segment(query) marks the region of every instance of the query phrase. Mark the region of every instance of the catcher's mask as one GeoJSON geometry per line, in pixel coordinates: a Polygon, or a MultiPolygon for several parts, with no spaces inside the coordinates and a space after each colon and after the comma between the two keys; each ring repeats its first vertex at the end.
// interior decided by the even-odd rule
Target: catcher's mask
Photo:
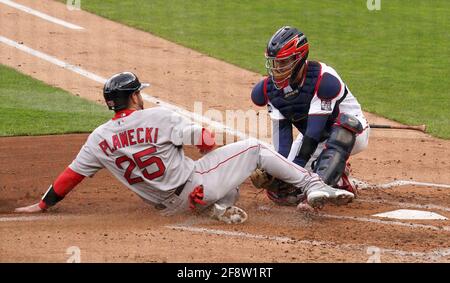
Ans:
{"type": "Polygon", "coordinates": [[[136,75],[130,72],[123,72],[114,75],[108,79],[104,86],[103,91],[104,97],[107,105],[110,110],[119,111],[124,109],[128,107],[129,99],[130,95],[137,91],[139,91],[148,86],[150,84],[140,82],[136,75]]]}
{"type": "Polygon", "coordinates": [[[266,68],[269,75],[274,83],[275,87],[279,89],[286,87],[289,83],[291,78],[295,79],[302,66],[305,64],[309,51],[309,45],[306,36],[295,28],[287,26],[281,28],[272,36],[267,45],[265,54],[266,60],[266,68]]]}

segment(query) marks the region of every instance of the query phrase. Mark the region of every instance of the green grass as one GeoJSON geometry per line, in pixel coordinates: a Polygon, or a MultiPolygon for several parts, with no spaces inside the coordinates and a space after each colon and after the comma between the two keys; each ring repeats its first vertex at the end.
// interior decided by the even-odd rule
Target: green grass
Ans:
{"type": "Polygon", "coordinates": [[[77,97],[63,90],[49,86],[41,82],[7,67],[0,65],[0,136],[35,135],[89,132],[93,130],[102,123],[111,118],[111,114],[106,108],[92,102],[77,97]]]}
{"type": "Polygon", "coordinates": [[[242,0],[151,0],[85,0],[81,2],[82,9],[154,34],[220,59],[253,71],[264,73],[264,50],[266,42],[279,27],[287,24],[295,26],[305,32],[309,39],[311,47],[310,58],[323,61],[336,69],[366,110],[408,124],[427,124],[432,135],[450,139],[450,10],[450,0],[381,0],[381,11],[369,11],[366,7],[366,0],[303,0],[260,0],[256,1],[242,0]]]}

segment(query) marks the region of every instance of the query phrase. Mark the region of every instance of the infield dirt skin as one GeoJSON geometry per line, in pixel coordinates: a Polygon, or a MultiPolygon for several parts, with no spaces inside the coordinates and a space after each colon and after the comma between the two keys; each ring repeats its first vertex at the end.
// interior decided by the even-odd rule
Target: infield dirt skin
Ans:
{"type": "MultiPolygon", "coordinates": [[[[241,187],[241,198],[237,204],[249,213],[249,220],[241,225],[227,225],[216,222],[205,215],[192,214],[173,217],[162,217],[116,180],[104,169],[93,178],[87,178],[59,204],[49,212],[32,215],[13,214],[14,208],[37,202],[51,183],[73,159],[87,138],[87,134],[76,135],[0,138],[0,149],[0,262],[64,262],[71,256],[65,253],[70,246],[80,247],[82,262],[352,262],[366,262],[371,256],[368,247],[379,247],[381,262],[450,262],[450,233],[448,220],[421,221],[380,219],[371,215],[402,208],[417,209],[418,205],[450,218],[450,189],[421,186],[403,186],[386,189],[364,189],[354,202],[344,207],[327,206],[319,213],[305,213],[290,207],[280,207],[273,204],[247,180],[241,187]],[[382,222],[369,222],[374,219],[382,222]]],[[[251,104],[250,93],[252,86],[260,80],[261,76],[153,36],[82,11],[68,11],[63,4],[51,1],[20,0],[16,2],[84,27],[83,31],[70,30],[1,4],[0,15],[1,35],[8,38],[104,77],[123,70],[135,71],[142,80],[152,83],[148,93],[163,100],[192,111],[194,100],[203,102],[203,110],[216,109],[223,113],[227,110],[264,110],[251,104]]],[[[450,185],[450,143],[419,132],[373,129],[368,150],[351,158],[353,177],[372,184],[383,184],[398,180],[409,180],[450,185]]],[[[76,95],[102,103],[102,85],[4,44],[0,44],[0,62],[52,85],[65,89],[76,95]]],[[[382,118],[366,113],[370,122],[396,124],[382,118]]],[[[201,157],[195,148],[186,147],[187,155],[194,159],[201,157]]],[[[154,106],[146,102],[146,107],[154,106]]]]}

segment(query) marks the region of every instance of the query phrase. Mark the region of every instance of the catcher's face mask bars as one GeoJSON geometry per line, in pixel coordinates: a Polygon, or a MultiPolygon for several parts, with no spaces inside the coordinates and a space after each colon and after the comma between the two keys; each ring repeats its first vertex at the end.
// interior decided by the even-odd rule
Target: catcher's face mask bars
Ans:
{"type": "Polygon", "coordinates": [[[292,54],[291,56],[284,58],[266,57],[266,62],[265,66],[269,75],[271,76],[276,88],[279,89],[290,77],[293,69],[300,60],[302,58],[296,54],[292,54]]]}

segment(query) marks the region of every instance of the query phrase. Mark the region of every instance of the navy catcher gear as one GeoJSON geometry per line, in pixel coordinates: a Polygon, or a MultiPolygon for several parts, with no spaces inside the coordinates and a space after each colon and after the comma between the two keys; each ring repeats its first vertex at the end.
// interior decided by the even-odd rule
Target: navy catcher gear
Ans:
{"type": "Polygon", "coordinates": [[[286,26],[279,29],[268,42],[266,50],[266,68],[276,88],[279,89],[286,87],[291,79],[295,79],[302,66],[304,65],[308,56],[309,46],[306,36],[295,28],[286,26]]]}
{"type": "Polygon", "coordinates": [[[362,132],[363,128],[360,122],[354,117],[347,114],[340,114],[337,121],[332,127],[330,136],[326,143],[325,148],[319,156],[314,167],[313,171],[319,175],[325,183],[331,186],[336,186],[338,182],[345,170],[346,162],[350,155],[356,140],[356,135],[362,132]]]}

